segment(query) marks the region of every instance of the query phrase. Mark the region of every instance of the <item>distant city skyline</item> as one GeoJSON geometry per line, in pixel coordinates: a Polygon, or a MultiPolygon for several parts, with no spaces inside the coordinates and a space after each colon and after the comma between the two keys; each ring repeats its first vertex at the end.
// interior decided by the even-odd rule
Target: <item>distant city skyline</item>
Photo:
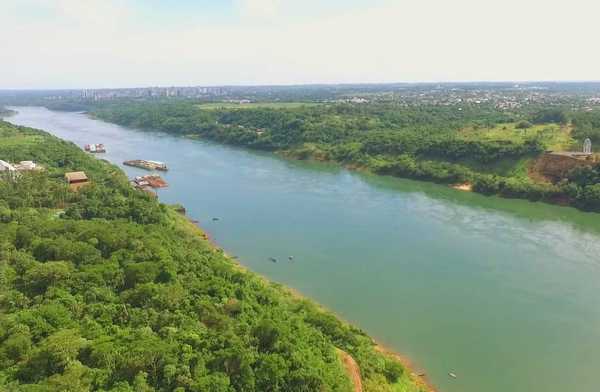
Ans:
{"type": "Polygon", "coordinates": [[[79,92],[131,90],[148,90],[157,89],[161,90],[178,89],[208,89],[213,90],[227,88],[263,88],[328,87],[343,86],[368,87],[403,86],[436,85],[445,86],[449,85],[468,86],[470,85],[475,86],[496,85],[534,86],[537,84],[587,84],[597,86],[600,90],[600,79],[598,80],[458,80],[436,81],[400,81],[378,82],[335,82],[313,83],[247,84],[201,84],[179,85],[161,84],[137,85],[131,86],[127,85],[112,87],[58,87],[40,88],[36,87],[30,88],[4,88],[0,87],[0,92],[13,92],[75,91],[79,92]]]}
{"type": "Polygon", "coordinates": [[[3,4],[0,16],[0,89],[79,89],[190,86],[237,86],[417,82],[534,81],[600,81],[600,51],[596,50],[596,19],[600,6],[587,0],[553,1],[529,0],[486,1],[482,0],[456,0],[452,2],[435,0],[407,1],[377,0],[230,0],[226,1],[96,0],[20,0],[3,4]]]}

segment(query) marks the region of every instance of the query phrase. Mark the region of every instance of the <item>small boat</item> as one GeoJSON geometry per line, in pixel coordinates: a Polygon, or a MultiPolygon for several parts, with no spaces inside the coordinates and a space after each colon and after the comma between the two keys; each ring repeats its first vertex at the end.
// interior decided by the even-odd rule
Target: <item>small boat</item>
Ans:
{"type": "Polygon", "coordinates": [[[107,151],[106,150],[103,144],[88,144],[84,146],[84,150],[87,152],[94,153],[104,153],[107,151]]]}
{"type": "MultiPolygon", "coordinates": [[[[167,182],[159,176],[155,175],[147,175],[145,176],[139,176],[134,178],[133,182],[137,187],[141,187],[148,186],[154,188],[161,188],[168,187],[167,182]]],[[[185,209],[184,212],[185,214],[185,209]]]]}
{"type": "Polygon", "coordinates": [[[217,217],[214,217],[213,216],[212,221],[218,221],[221,220],[217,217]]]}
{"type": "Polygon", "coordinates": [[[274,263],[278,262],[277,261],[277,259],[273,257],[270,257],[269,260],[274,263]]]}
{"type": "Polygon", "coordinates": [[[288,258],[291,262],[292,260],[293,262],[294,256],[288,256],[288,258]]]}
{"type": "Polygon", "coordinates": [[[449,372],[448,375],[453,378],[457,378],[457,375],[455,373],[451,372],[449,372]]]}

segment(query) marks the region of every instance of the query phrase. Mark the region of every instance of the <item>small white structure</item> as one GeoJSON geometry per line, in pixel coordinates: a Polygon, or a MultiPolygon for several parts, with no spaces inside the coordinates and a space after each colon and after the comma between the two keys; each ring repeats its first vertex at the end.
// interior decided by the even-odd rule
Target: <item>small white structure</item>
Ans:
{"type": "Polygon", "coordinates": [[[18,178],[19,177],[19,173],[18,172],[14,166],[8,162],[1,160],[0,161],[0,179],[7,179],[14,180],[18,178]]]}
{"type": "Polygon", "coordinates": [[[15,167],[11,164],[5,161],[1,160],[0,161],[0,172],[12,172],[16,171],[15,167]]]}
{"type": "Polygon", "coordinates": [[[592,154],[592,144],[590,139],[588,138],[586,138],[583,145],[583,153],[586,154],[592,154]]]}
{"type": "Polygon", "coordinates": [[[14,168],[18,171],[28,171],[41,170],[41,166],[40,168],[35,162],[31,161],[22,161],[19,163],[14,165],[14,168]]]}

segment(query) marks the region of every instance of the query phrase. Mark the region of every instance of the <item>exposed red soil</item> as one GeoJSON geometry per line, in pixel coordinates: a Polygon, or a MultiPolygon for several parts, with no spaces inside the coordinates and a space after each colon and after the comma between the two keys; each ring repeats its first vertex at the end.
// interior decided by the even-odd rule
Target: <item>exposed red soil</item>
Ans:
{"type": "Polygon", "coordinates": [[[566,154],[554,153],[548,153],[542,155],[531,164],[528,171],[530,178],[537,182],[547,183],[550,182],[555,183],[566,177],[569,171],[577,167],[588,166],[594,164],[594,160],[578,159],[566,154]]]}
{"type": "Polygon", "coordinates": [[[360,373],[360,369],[353,357],[344,351],[336,347],[338,354],[342,360],[343,363],[348,375],[352,382],[354,386],[354,392],[362,392],[362,381],[360,373]]]}

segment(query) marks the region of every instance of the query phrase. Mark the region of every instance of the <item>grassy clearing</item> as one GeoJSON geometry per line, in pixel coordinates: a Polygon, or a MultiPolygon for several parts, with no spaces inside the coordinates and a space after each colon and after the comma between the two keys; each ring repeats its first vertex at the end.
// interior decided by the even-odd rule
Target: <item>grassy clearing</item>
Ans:
{"type": "MultiPolygon", "coordinates": [[[[463,166],[477,173],[491,174],[506,177],[514,177],[524,179],[529,179],[528,168],[530,164],[536,157],[531,156],[526,157],[514,158],[505,158],[493,161],[494,162],[481,162],[471,159],[462,159],[452,160],[451,163],[463,166]]],[[[441,163],[448,162],[446,159],[437,157],[428,157],[427,160],[441,163]]]]}
{"type": "Polygon", "coordinates": [[[16,146],[34,145],[37,143],[41,142],[41,137],[33,135],[16,135],[8,136],[0,132],[0,138],[1,136],[0,145],[7,148],[17,147],[16,146]]]}
{"type": "Polygon", "coordinates": [[[255,109],[259,108],[280,109],[291,109],[303,107],[307,107],[320,105],[320,103],[314,102],[256,102],[246,103],[224,102],[213,102],[200,104],[199,103],[198,107],[205,110],[232,109],[255,109]]]}
{"type": "Polygon", "coordinates": [[[460,163],[477,172],[500,175],[500,176],[526,178],[528,177],[528,164],[535,158],[531,157],[523,157],[518,159],[508,158],[502,159],[489,163],[484,163],[466,160],[461,162],[460,163]]]}
{"type": "Polygon", "coordinates": [[[461,130],[460,135],[466,140],[510,141],[517,143],[523,143],[529,138],[537,136],[541,137],[547,149],[554,150],[569,150],[575,142],[571,135],[571,126],[562,126],[555,124],[538,124],[526,129],[518,129],[515,122],[506,124],[499,124],[489,128],[484,128],[468,127],[461,130]]]}

